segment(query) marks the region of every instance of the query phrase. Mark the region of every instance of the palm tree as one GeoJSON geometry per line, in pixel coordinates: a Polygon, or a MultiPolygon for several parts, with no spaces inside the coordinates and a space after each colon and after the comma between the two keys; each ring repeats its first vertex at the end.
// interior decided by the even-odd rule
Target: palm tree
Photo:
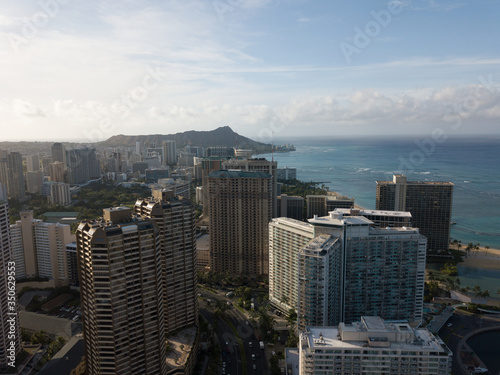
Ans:
{"type": "Polygon", "coordinates": [[[434,281],[435,279],[435,275],[434,271],[430,270],[428,272],[428,277],[430,281],[434,281]]]}
{"type": "Polygon", "coordinates": [[[297,319],[297,312],[294,310],[296,309],[290,308],[286,317],[287,326],[291,328],[293,327],[297,319]]]}
{"type": "Polygon", "coordinates": [[[482,292],[480,286],[476,285],[472,290],[477,298],[479,296],[483,293],[482,292]]]}

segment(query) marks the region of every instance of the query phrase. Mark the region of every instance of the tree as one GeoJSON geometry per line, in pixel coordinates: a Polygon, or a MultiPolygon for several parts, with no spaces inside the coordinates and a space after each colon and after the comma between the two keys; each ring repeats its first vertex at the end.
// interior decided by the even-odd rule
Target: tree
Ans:
{"type": "Polygon", "coordinates": [[[252,293],[252,289],[248,287],[242,286],[237,288],[236,288],[234,292],[236,296],[241,298],[245,300],[249,300],[251,297],[252,293]]]}
{"type": "Polygon", "coordinates": [[[430,281],[434,281],[435,279],[435,275],[434,271],[430,270],[428,272],[428,277],[430,281]]]}
{"type": "Polygon", "coordinates": [[[291,347],[293,348],[297,347],[298,343],[298,338],[293,329],[290,329],[288,339],[286,345],[287,347],[291,347]]]}
{"type": "Polygon", "coordinates": [[[489,290],[485,290],[481,292],[479,296],[479,297],[486,298],[490,297],[490,295],[489,290]]]}
{"type": "Polygon", "coordinates": [[[293,328],[297,319],[297,312],[294,310],[296,309],[290,308],[286,317],[287,326],[291,328],[293,328]]]}
{"type": "Polygon", "coordinates": [[[457,266],[454,265],[450,263],[446,263],[445,265],[440,271],[449,276],[456,276],[458,275],[458,271],[457,266]]]}
{"type": "Polygon", "coordinates": [[[273,336],[274,332],[274,326],[275,322],[274,318],[273,318],[267,314],[267,312],[265,308],[260,308],[259,311],[259,326],[262,333],[267,340],[268,340],[273,336]]]}
{"type": "Polygon", "coordinates": [[[479,285],[476,285],[472,290],[472,291],[476,297],[479,297],[482,293],[481,289],[479,285]]]}
{"type": "Polygon", "coordinates": [[[215,305],[215,314],[217,315],[221,315],[225,313],[229,308],[229,304],[228,306],[227,303],[221,300],[216,300],[215,305]]]}
{"type": "Polygon", "coordinates": [[[22,341],[26,341],[27,342],[31,340],[32,335],[26,331],[27,330],[21,327],[21,337],[22,341]]]}

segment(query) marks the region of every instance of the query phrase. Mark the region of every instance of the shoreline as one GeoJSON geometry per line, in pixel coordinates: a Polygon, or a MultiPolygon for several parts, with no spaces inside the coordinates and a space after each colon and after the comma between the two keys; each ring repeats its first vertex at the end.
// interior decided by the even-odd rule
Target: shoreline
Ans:
{"type": "MultiPolygon", "coordinates": [[[[500,249],[494,249],[490,248],[486,249],[485,247],[479,247],[479,250],[472,250],[468,253],[463,249],[458,250],[463,253],[463,262],[459,263],[472,268],[497,269],[500,269],[500,249]]],[[[456,249],[455,245],[453,248],[456,249]]]]}

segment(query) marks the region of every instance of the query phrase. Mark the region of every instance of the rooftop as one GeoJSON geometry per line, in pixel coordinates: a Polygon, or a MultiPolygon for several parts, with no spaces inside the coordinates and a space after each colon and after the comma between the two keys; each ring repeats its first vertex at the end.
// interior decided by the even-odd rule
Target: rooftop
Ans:
{"type": "Polygon", "coordinates": [[[298,228],[298,229],[305,230],[312,232],[313,228],[311,224],[305,222],[290,218],[285,217],[281,217],[279,218],[274,218],[272,219],[272,223],[280,225],[286,225],[298,228]]]}
{"type": "Polygon", "coordinates": [[[221,170],[210,173],[208,177],[221,178],[269,178],[272,176],[265,172],[255,171],[230,170],[221,170]]]}
{"type": "Polygon", "coordinates": [[[169,348],[167,354],[167,358],[166,360],[169,371],[173,369],[183,367],[186,363],[196,338],[196,327],[190,327],[179,332],[174,336],[167,339],[169,348]]]}
{"type": "Polygon", "coordinates": [[[353,216],[345,217],[339,212],[331,211],[329,216],[319,217],[315,216],[307,221],[313,225],[339,226],[349,225],[353,226],[358,225],[358,226],[365,225],[365,226],[374,224],[372,221],[362,216],[353,216]]]}
{"type": "MultiPolygon", "coordinates": [[[[451,182],[444,182],[426,181],[407,181],[406,184],[409,185],[427,185],[432,186],[430,185],[443,186],[453,186],[455,185],[451,182]]],[[[395,182],[391,181],[376,181],[376,184],[395,184],[395,182]]]]}
{"type": "Polygon", "coordinates": [[[83,336],[78,335],[71,338],[51,360],[42,368],[38,374],[43,375],[51,375],[55,374],[64,375],[69,375],[73,369],[77,367],[84,355],[84,345],[83,336]]]}
{"type": "Polygon", "coordinates": [[[338,327],[306,327],[306,331],[302,335],[306,338],[309,348],[320,347],[345,348],[352,349],[363,349],[367,347],[368,340],[374,342],[378,341],[387,343],[389,349],[405,349],[409,350],[422,349],[436,351],[447,351],[442,341],[434,336],[426,328],[413,329],[406,323],[385,321],[379,317],[362,317],[360,322],[356,322],[349,324],[340,323],[338,327]],[[357,338],[353,340],[341,340],[344,336],[357,338]]]}
{"type": "Polygon", "coordinates": [[[404,211],[398,211],[380,210],[362,209],[340,208],[336,208],[335,211],[343,213],[348,215],[354,212],[356,212],[355,216],[372,215],[385,216],[389,216],[406,217],[410,218],[412,217],[410,212],[404,211]]]}

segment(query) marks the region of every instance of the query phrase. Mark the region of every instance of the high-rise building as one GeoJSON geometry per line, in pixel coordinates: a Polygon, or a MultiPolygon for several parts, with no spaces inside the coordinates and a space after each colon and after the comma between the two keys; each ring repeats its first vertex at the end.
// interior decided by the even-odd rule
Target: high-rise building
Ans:
{"type": "Polygon", "coordinates": [[[80,149],[72,149],[66,151],[67,178],[67,182],[71,184],[83,184],[89,181],[101,178],[101,166],[96,154],[95,148],[82,148],[80,149]]]}
{"type": "Polygon", "coordinates": [[[226,158],[235,156],[235,151],[233,147],[225,146],[211,146],[206,148],[206,156],[209,157],[221,157],[226,158]]]}
{"type": "Polygon", "coordinates": [[[378,316],[362,316],[361,320],[348,324],[342,323],[335,327],[316,326],[306,327],[305,331],[300,334],[299,353],[299,375],[356,374],[413,374],[446,375],[451,373],[452,353],[442,340],[434,336],[425,328],[415,329],[404,323],[386,322],[378,316]]]}
{"type": "Polygon", "coordinates": [[[64,163],[57,161],[49,164],[48,172],[50,177],[50,181],[55,182],[65,182],[65,167],[64,163]]]}
{"type": "Polygon", "coordinates": [[[165,140],[162,145],[163,147],[164,163],[168,165],[172,165],[177,163],[177,154],[176,141],[174,140],[165,140]]]}
{"type": "Polygon", "coordinates": [[[66,254],[66,245],[72,241],[70,226],[65,224],[53,223],[49,223],[33,218],[33,211],[20,212],[21,220],[10,226],[12,235],[12,245],[13,257],[16,263],[16,278],[33,277],[47,278],[53,281],[54,286],[67,285],[69,281],[66,254]]]}
{"type": "Polygon", "coordinates": [[[133,173],[145,174],[146,170],[147,168],[148,170],[148,163],[143,161],[137,161],[132,163],[132,169],[133,173]]]}
{"type": "Polygon", "coordinates": [[[277,171],[277,179],[280,180],[295,180],[296,178],[296,168],[293,168],[285,167],[283,168],[278,168],[277,171]]]}
{"type": "Polygon", "coordinates": [[[252,150],[250,149],[234,149],[234,156],[237,158],[245,158],[243,159],[251,158],[252,156],[252,150]]]}
{"type": "Polygon", "coordinates": [[[103,219],[80,223],[76,234],[78,265],[80,276],[80,287],[82,306],[82,322],[87,372],[91,374],[149,375],[166,374],[166,348],[163,303],[162,259],[159,230],[152,221],[133,216],[130,208],[118,207],[104,210],[103,219]]]}
{"type": "Polygon", "coordinates": [[[278,163],[275,161],[269,161],[264,158],[257,158],[255,159],[234,159],[228,160],[223,163],[223,169],[232,170],[238,170],[254,172],[263,172],[267,173],[271,176],[271,180],[272,212],[272,217],[278,217],[277,204],[277,167],[278,163]]]}
{"type": "Polygon", "coordinates": [[[296,308],[298,311],[299,326],[307,325],[311,318],[325,316],[323,306],[313,304],[301,307],[300,301],[302,292],[302,301],[307,301],[307,294],[321,283],[328,286],[328,291],[321,292],[321,298],[329,298],[328,309],[335,309],[331,316],[335,321],[315,322],[321,325],[328,325],[358,320],[363,314],[377,315],[385,319],[406,320],[413,324],[419,324],[422,318],[426,248],[426,239],[414,228],[376,228],[373,222],[361,216],[343,217],[342,213],[334,211],[329,216],[309,218],[309,223],[302,223],[286,218],[280,218],[270,223],[270,275],[269,279],[270,291],[270,302],[279,309],[296,308]],[[339,258],[338,252],[322,251],[326,249],[327,239],[316,239],[321,235],[331,236],[339,240],[341,250],[339,258]],[[324,267],[328,259],[329,273],[322,273],[315,276],[309,273],[309,267],[324,267]],[[291,305],[283,305],[282,300],[291,301],[291,305]],[[282,267],[286,267],[287,271],[283,272],[282,267]],[[317,307],[318,311],[311,311],[317,307]]]}
{"type": "Polygon", "coordinates": [[[59,182],[50,183],[50,194],[49,199],[50,203],[55,204],[62,205],[66,206],[71,204],[72,202],[71,194],[70,190],[70,186],[71,185],[59,182]]]}
{"type": "Polygon", "coordinates": [[[216,272],[224,272],[252,277],[268,274],[268,247],[269,223],[271,219],[272,207],[272,176],[264,172],[253,172],[220,170],[210,174],[207,178],[207,191],[208,195],[211,269],[216,272]]]}
{"type": "Polygon", "coordinates": [[[161,241],[163,282],[165,323],[166,334],[197,324],[198,307],[197,302],[196,253],[196,243],[194,209],[192,203],[186,199],[179,199],[170,191],[153,190],[153,195],[151,199],[138,200],[135,205],[134,211],[143,218],[147,218],[155,222],[159,228],[161,241]]]}
{"type": "Polygon", "coordinates": [[[121,153],[115,152],[113,152],[109,154],[109,155],[105,160],[105,167],[107,172],[111,172],[118,173],[122,171],[122,158],[121,153]]]}
{"type": "Polygon", "coordinates": [[[0,183],[3,184],[4,190],[8,197],[8,166],[7,159],[8,151],[4,150],[0,150],[0,183]]]}
{"type": "Polygon", "coordinates": [[[404,211],[409,211],[412,216],[412,225],[420,229],[420,233],[427,237],[429,253],[434,253],[447,252],[449,243],[452,207],[453,188],[454,184],[450,182],[434,182],[408,181],[405,175],[393,175],[393,181],[377,181],[376,198],[376,210],[404,211]]]}
{"type": "Polygon", "coordinates": [[[200,205],[203,205],[203,188],[202,186],[199,186],[195,187],[195,195],[196,203],[200,205]]]}
{"type": "Polygon", "coordinates": [[[149,168],[145,170],[145,179],[147,183],[155,183],[160,179],[165,179],[170,177],[170,169],[167,167],[156,167],[154,168],[149,168]]]}
{"type": "Polygon", "coordinates": [[[8,177],[7,175],[8,183],[8,195],[11,199],[15,199],[20,201],[24,201],[26,197],[25,194],[25,182],[24,178],[22,157],[20,153],[16,152],[12,152],[7,155],[7,167],[8,177]]]}
{"type": "Polygon", "coordinates": [[[307,218],[311,218],[315,216],[326,216],[331,211],[333,211],[337,208],[354,208],[354,198],[350,198],[344,195],[306,195],[306,206],[307,218]]]}
{"type": "Polygon", "coordinates": [[[66,245],[66,255],[68,274],[69,285],[74,286],[79,286],[78,270],[77,257],[77,247],[76,242],[72,241],[66,245]]]}
{"type": "Polygon", "coordinates": [[[342,248],[340,239],[330,235],[322,234],[310,241],[300,252],[298,256],[298,294],[297,309],[300,315],[299,324],[299,328],[303,328],[307,325],[331,325],[340,321],[342,302],[341,304],[342,288],[342,267],[339,267],[342,260],[342,248]]]}
{"type": "Polygon", "coordinates": [[[40,171],[28,171],[26,174],[26,182],[27,192],[31,194],[40,194],[41,192],[41,187],[43,183],[43,173],[40,171]]]}
{"type": "Polygon", "coordinates": [[[285,194],[282,194],[277,197],[277,217],[287,217],[292,218],[298,220],[303,220],[304,204],[304,200],[302,197],[294,196],[289,196],[285,194]]]}
{"type": "Polygon", "coordinates": [[[26,158],[27,172],[36,172],[40,171],[40,162],[39,155],[35,154],[33,155],[28,155],[26,158]]]}
{"type": "Polygon", "coordinates": [[[66,162],[66,152],[65,147],[62,143],[56,142],[51,146],[52,162],[60,162],[64,164],[65,166],[66,162]]]}
{"type": "Polygon", "coordinates": [[[15,286],[13,287],[15,280],[15,267],[13,263],[10,238],[9,225],[9,212],[7,195],[1,182],[0,185],[0,367],[13,368],[15,363],[17,355],[21,349],[19,318],[18,313],[18,307],[15,286]]]}
{"type": "Polygon", "coordinates": [[[33,230],[33,211],[20,211],[20,219],[14,224],[10,226],[12,242],[12,254],[16,267],[16,279],[37,277],[38,275],[36,260],[35,244],[33,230]]]}
{"type": "MultiPolygon", "coordinates": [[[[200,159],[199,168],[201,171],[201,175],[203,190],[202,189],[203,199],[202,197],[203,205],[203,215],[208,217],[208,209],[209,205],[208,194],[208,184],[207,179],[209,175],[213,172],[223,169],[222,164],[227,159],[223,158],[210,158],[206,158],[200,159]]],[[[195,165],[195,170],[197,167],[195,165]]]]}
{"type": "Polygon", "coordinates": [[[314,238],[312,225],[304,222],[288,218],[273,218],[269,225],[269,300],[273,306],[286,313],[292,308],[297,310],[298,302],[298,255],[303,248],[314,238]]]}

